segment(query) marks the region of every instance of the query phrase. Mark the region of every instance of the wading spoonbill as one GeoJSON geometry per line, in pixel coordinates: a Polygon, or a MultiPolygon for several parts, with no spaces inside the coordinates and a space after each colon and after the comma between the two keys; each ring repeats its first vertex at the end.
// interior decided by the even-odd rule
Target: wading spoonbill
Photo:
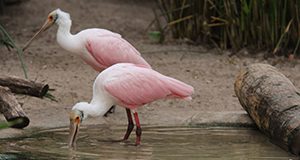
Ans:
{"type": "Polygon", "coordinates": [[[156,100],[169,97],[174,98],[187,99],[191,99],[191,96],[194,90],[193,87],[178,80],[161,74],[151,69],[138,66],[138,65],[127,63],[118,63],[106,69],[99,74],[96,79],[93,86],[93,96],[90,103],[84,102],[80,102],[74,105],[70,114],[70,127],[69,148],[75,148],[77,136],[79,132],[79,127],[82,121],[89,116],[103,116],[109,109],[113,105],[118,105],[125,108],[126,110],[128,121],[128,125],[126,133],[123,139],[124,141],[128,139],[130,134],[133,129],[134,125],[132,117],[132,111],[136,126],[136,140],[135,144],[139,145],[141,141],[141,136],[142,132],[138,115],[136,109],[139,107],[156,100]]]}

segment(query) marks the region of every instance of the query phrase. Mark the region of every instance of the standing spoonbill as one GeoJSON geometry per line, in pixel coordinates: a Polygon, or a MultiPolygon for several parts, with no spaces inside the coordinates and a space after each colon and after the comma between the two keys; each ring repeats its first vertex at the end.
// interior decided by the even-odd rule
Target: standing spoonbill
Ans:
{"type": "Polygon", "coordinates": [[[122,141],[124,141],[128,139],[134,126],[131,112],[133,112],[136,126],[136,140],[135,144],[139,145],[141,141],[141,136],[142,132],[138,115],[136,111],[137,108],[147,103],[160,99],[169,97],[185,99],[191,99],[191,96],[194,90],[193,87],[173,78],[165,76],[151,69],[138,66],[138,65],[127,63],[118,63],[106,69],[99,74],[96,79],[93,86],[93,97],[90,103],[84,102],[80,102],[74,105],[70,114],[70,127],[69,148],[75,148],[80,125],[83,119],[87,118],[89,116],[101,116],[107,112],[112,105],[119,105],[125,108],[126,110],[128,121],[127,131],[122,141]]]}
{"type": "MultiPolygon", "coordinates": [[[[23,52],[28,48],[32,41],[41,33],[49,28],[55,23],[58,25],[58,29],[56,38],[59,45],[66,50],[70,52],[74,53],[78,55],[89,65],[97,71],[101,72],[103,70],[117,63],[131,63],[141,65],[148,68],[152,67],[143,59],[141,55],[129,42],[122,38],[120,34],[115,33],[105,29],[100,29],[96,28],[88,29],[82,31],[74,35],[70,33],[72,22],[69,14],[59,9],[56,9],[49,14],[47,20],[41,28],[26,44],[23,48],[23,52]]],[[[107,113],[112,113],[115,107],[112,107],[107,113]]]]}
{"type": "Polygon", "coordinates": [[[83,60],[97,71],[101,71],[117,63],[131,63],[141,65],[148,68],[151,68],[149,64],[143,59],[141,55],[129,42],[122,38],[120,34],[115,33],[105,29],[93,28],[84,30],[74,35],[70,33],[72,22],[69,14],[59,9],[56,9],[49,14],[46,21],[39,31],[27,42],[23,48],[23,51],[27,49],[33,40],[41,33],[49,28],[55,23],[58,25],[58,29],[56,37],[58,44],[63,48],[68,51],[76,54],[80,56],[83,60]]]}

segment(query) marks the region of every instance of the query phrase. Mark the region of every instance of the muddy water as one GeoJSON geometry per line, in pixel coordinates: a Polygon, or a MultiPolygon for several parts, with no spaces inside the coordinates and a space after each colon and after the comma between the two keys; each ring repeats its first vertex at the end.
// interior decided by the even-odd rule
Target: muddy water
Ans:
{"type": "Polygon", "coordinates": [[[174,128],[152,127],[143,127],[142,145],[137,147],[133,145],[135,140],[134,131],[128,142],[113,142],[111,141],[121,138],[125,132],[126,126],[110,128],[103,126],[89,126],[87,127],[82,127],[79,133],[79,137],[76,151],[72,151],[67,148],[68,129],[63,128],[32,132],[29,136],[13,139],[4,139],[0,140],[0,159],[62,159],[81,159],[85,160],[92,159],[158,159],[176,160],[189,159],[273,159],[284,159],[288,160],[297,158],[286,152],[269,142],[267,138],[260,134],[257,130],[241,128],[192,128],[178,127],[174,128]]]}

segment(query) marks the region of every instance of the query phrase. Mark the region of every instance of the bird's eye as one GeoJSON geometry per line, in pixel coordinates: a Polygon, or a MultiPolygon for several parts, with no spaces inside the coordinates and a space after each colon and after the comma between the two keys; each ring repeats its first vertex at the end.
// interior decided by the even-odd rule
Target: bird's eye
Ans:
{"type": "Polygon", "coordinates": [[[53,20],[53,16],[49,16],[49,20],[53,20]]]}

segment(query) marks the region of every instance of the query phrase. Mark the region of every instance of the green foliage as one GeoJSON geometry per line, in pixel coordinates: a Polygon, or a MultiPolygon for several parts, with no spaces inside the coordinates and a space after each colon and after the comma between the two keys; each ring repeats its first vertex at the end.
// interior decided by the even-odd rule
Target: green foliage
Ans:
{"type": "Polygon", "coordinates": [[[18,56],[20,62],[24,73],[25,78],[28,78],[27,73],[26,65],[25,64],[23,60],[23,51],[18,47],[17,46],[11,37],[2,26],[1,24],[0,26],[0,44],[2,44],[6,46],[8,50],[15,49],[16,49],[18,56]]]}
{"type": "Polygon", "coordinates": [[[23,123],[23,119],[22,118],[18,118],[16,119],[11,121],[5,122],[7,121],[3,122],[0,122],[0,129],[10,128],[11,127],[15,125],[22,124],[23,123]]]}
{"type": "Polygon", "coordinates": [[[166,20],[174,38],[187,38],[196,42],[210,42],[217,45],[223,49],[231,48],[236,51],[244,47],[255,47],[259,49],[266,49],[273,50],[273,53],[277,53],[284,50],[292,50],[292,54],[297,52],[300,40],[300,25],[299,16],[300,0],[213,0],[157,0],[161,11],[166,20]]]}

